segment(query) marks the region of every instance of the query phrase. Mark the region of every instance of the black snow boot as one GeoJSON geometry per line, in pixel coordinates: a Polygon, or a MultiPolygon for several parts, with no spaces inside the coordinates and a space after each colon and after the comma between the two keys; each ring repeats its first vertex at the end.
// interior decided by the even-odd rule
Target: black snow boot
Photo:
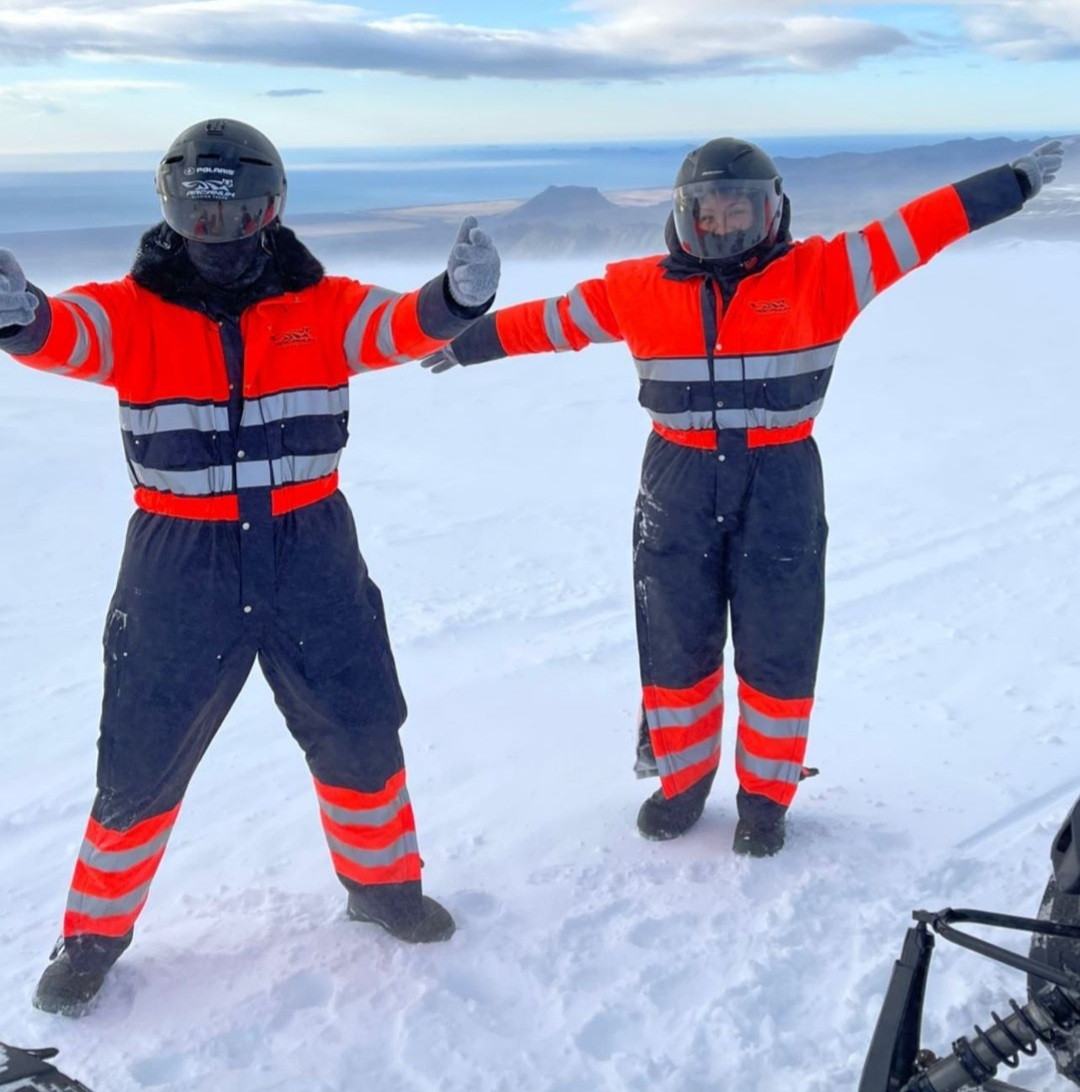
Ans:
{"type": "Polygon", "coordinates": [[[397,938],[408,943],[428,943],[448,940],[457,928],[451,914],[432,898],[422,895],[419,881],[394,884],[366,885],[362,887],[350,887],[346,912],[350,920],[377,924],[397,938]]]}
{"type": "Polygon", "coordinates": [[[49,963],[39,979],[32,1002],[33,1006],[41,1011],[75,1018],[83,1016],[91,1009],[109,970],[131,942],[131,932],[118,939],[100,937],[80,936],[69,941],[59,940],[53,950],[49,963]]]}
{"type": "Polygon", "coordinates": [[[740,855],[762,858],[776,855],[784,847],[786,808],[764,796],[748,793],[740,788],[737,795],[737,805],[739,817],[735,830],[733,848],[734,852],[740,855]]]}
{"type": "Polygon", "coordinates": [[[685,834],[700,818],[715,777],[715,770],[686,790],[667,799],[659,789],[643,803],[637,817],[638,831],[646,838],[652,840],[670,840],[685,834]]]}

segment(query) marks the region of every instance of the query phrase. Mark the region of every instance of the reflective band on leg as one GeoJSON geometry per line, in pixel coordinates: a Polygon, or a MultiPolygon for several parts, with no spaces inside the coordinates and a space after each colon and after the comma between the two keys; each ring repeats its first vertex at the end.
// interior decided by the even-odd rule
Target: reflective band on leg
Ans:
{"type": "Polygon", "coordinates": [[[801,778],[802,764],[788,761],[763,759],[749,753],[740,740],[736,750],[736,763],[746,771],[763,780],[781,782],[788,785],[797,786],[801,778]]]}
{"type": "Polygon", "coordinates": [[[861,232],[849,232],[844,235],[857,303],[860,311],[877,295],[873,277],[872,258],[869,244],[861,232]]]}

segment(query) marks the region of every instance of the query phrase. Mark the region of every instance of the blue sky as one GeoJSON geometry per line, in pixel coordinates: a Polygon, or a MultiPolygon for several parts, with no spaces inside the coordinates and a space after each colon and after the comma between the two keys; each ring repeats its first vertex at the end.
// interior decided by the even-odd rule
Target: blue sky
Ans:
{"type": "Polygon", "coordinates": [[[7,152],[156,149],[189,122],[211,115],[249,119],[284,146],[427,144],[625,139],[745,132],[766,135],[889,132],[1080,132],[1080,0],[951,0],[939,3],[819,0],[536,0],[521,6],[481,0],[352,3],[342,0],[0,0],[0,119],[7,152]]]}

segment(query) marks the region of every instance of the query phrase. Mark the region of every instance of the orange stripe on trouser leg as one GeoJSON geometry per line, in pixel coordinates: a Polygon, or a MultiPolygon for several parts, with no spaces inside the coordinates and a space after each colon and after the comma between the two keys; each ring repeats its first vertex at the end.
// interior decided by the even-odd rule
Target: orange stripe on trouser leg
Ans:
{"type": "Polygon", "coordinates": [[[405,786],[406,778],[405,771],[401,770],[390,778],[382,789],[372,792],[364,792],[328,785],[314,779],[316,790],[320,800],[332,805],[352,810],[363,810],[381,807],[391,802],[405,786]]]}
{"type": "Polygon", "coordinates": [[[764,715],[780,719],[805,718],[810,716],[814,701],[813,697],[794,699],[782,699],[773,697],[755,689],[743,679],[739,680],[739,699],[764,715]]]}
{"type": "Polygon", "coordinates": [[[797,792],[798,785],[782,781],[778,781],[761,778],[746,769],[736,760],[736,771],[740,786],[749,793],[766,797],[783,806],[789,806],[797,792]]]}
{"type": "Polygon", "coordinates": [[[384,849],[400,839],[406,833],[415,832],[415,823],[411,805],[406,804],[390,822],[380,826],[365,826],[339,823],[332,820],[324,814],[321,816],[324,829],[327,834],[351,846],[362,849],[379,850],[384,849]]]}
{"type": "Polygon", "coordinates": [[[738,740],[750,754],[763,759],[793,762],[801,766],[804,760],[807,747],[807,737],[773,738],[762,734],[753,730],[740,721],[738,729],[738,740]]]}
{"type": "Polygon", "coordinates": [[[717,670],[692,686],[685,688],[669,688],[649,685],[643,688],[644,707],[649,710],[665,707],[683,708],[700,704],[712,696],[723,680],[723,668],[717,670]]]}
{"type": "Polygon", "coordinates": [[[691,724],[686,726],[657,728],[650,729],[650,738],[656,758],[669,756],[700,744],[720,733],[722,725],[723,707],[719,706],[708,712],[691,724]]]}
{"type": "Polygon", "coordinates": [[[421,875],[421,860],[418,853],[411,853],[401,857],[391,866],[364,867],[337,854],[331,853],[332,864],[339,876],[363,884],[384,884],[410,882],[419,880],[421,875]]]}
{"type": "Polygon", "coordinates": [[[116,830],[105,827],[92,818],[87,822],[86,839],[99,849],[106,851],[113,852],[135,849],[143,845],[174,824],[180,809],[179,805],[169,811],[146,819],[125,830],[116,830]]]}
{"type": "Polygon", "coordinates": [[[96,869],[82,860],[77,861],[71,886],[76,891],[82,894],[100,898],[111,899],[125,895],[152,880],[164,855],[164,847],[150,858],[131,868],[121,872],[113,872],[96,869]]]}
{"type": "Polygon", "coordinates": [[[661,774],[661,789],[665,798],[669,799],[678,794],[690,788],[718,767],[720,759],[720,753],[718,749],[715,754],[703,761],[668,775],[661,774]]]}
{"type": "Polygon", "coordinates": [[[121,915],[106,917],[91,917],[87,915],[70,912],[65,913],[63,924],[63,934],[66,938],[89,934],[114,938],[122,937],[132,929],[143,908],[141,905],[132,912],[121,915]]]}

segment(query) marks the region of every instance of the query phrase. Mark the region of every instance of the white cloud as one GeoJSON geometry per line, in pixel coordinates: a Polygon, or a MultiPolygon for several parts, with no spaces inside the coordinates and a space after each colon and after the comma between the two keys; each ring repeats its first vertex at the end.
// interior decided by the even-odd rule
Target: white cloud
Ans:
{"type": "Polygon", "coordinates": [[[45,0],[31,8],[20,1],[0,0],[0,57],[17,63],[73,55],[391,71],[440,78],[492,76],[505,78],[619,80],[685,75],[718,75],[777,70],[811,71],[849,67],[865,58],[887,54],[908,43],[903,33],[867,20],[810,12],[797,0],[764,0],[753,18],[744,18],[729,1],[675,0],[665,4],[595,0],[580,7],[582,18],[572,27],[540,31],[456,24],[422,14],[378,19],[349,5],[321,0],[143,0],[128,4],[86,0],[45,0]]]}
{"type": "Polygon", "coordinates": [[[965,21],[973,40],[982,47],[999,56],[1028,61],[1080,59],[1080,2],[1076,0],[1001,0],[993,4],[980,3],[965,21]]]}

